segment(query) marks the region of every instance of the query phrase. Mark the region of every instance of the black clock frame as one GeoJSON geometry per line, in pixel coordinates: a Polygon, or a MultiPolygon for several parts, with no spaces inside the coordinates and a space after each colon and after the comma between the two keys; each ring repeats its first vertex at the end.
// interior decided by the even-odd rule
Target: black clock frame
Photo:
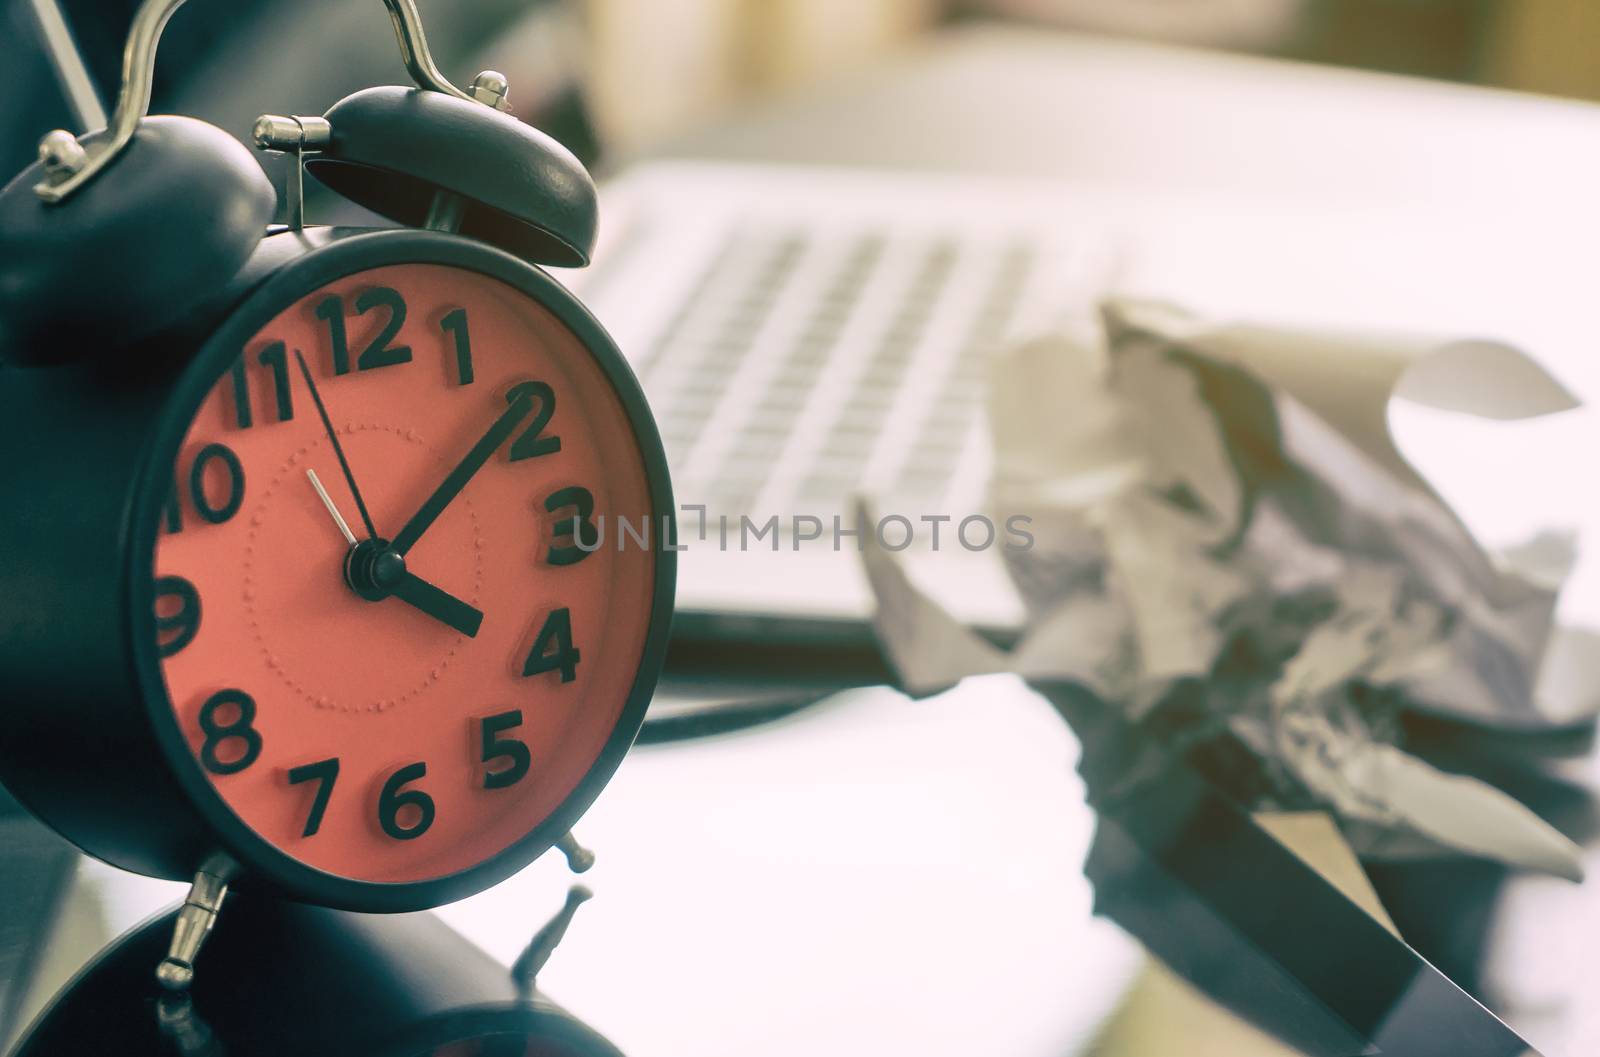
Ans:
{"type": "Polygon", "coordinates": [[[391,912],[424,909],[468,896],[511,875],[554,844],[587,809],[628,751],[643,721],[665,654],[676,586],[675,508],[661,439],[637,380],[608,335],[577,299],[546,272],[485,244],[451,234],[410,229],[317,229],[271,235],[229,293],[234,306],[209,334],[169,335],[138,347],[119,362],[0,372],[0,483],[9,483],[12,511],[0,521],[0,609],[0,680],[13,699],[0,709],[0,778],[28,808],[89,854],[122,868],[154,876],[186,880],[210,852],[224,850],[244,868],[239,885],[265,884],[293,898],[348,910],[391,912]],[[154,547],[175,458],[199,405],[233,363],[244,343],[287,306],[332,281],[371,268],[410,263],[440,264],[474,271],[515,288],[551,311],[597,360],[624,407],[645,462],[657,538],[651,611],[644,651],[619,722],[595,763],[553,816],[493,858],[452,875],[411,883],[371,882],[336,876],[298,862],[257,835],[223,803],[189,750],[168,699],[156,652],[154,547]]]}

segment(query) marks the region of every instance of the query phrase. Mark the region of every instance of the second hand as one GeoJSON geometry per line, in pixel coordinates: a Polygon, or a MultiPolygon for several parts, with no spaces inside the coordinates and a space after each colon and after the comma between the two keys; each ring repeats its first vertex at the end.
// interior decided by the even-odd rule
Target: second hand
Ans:
{"type": "Polygon", "coordinates": [[[296,349],[295,357],[335,453],[370,539],[378,539],[378,534],[364,501],[313,378],[301,351],[296,349]]]}
{"type": "Polygon", "coordinates": [[[345,539],[352,548],[358,545],[357,539],[320,480],[314,469],[307,468],[306,473],[316,493],[345,539]]]}

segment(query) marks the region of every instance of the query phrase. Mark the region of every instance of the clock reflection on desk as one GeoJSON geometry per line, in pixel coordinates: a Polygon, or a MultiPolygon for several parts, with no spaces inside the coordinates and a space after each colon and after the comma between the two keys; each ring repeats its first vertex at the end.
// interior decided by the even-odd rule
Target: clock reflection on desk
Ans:
{"type": "MultiPolygon", "coordinates": [[[[538,862],[496,887],[427,914],[371,918],[285,906],[263,918],[243,900],[216,925],[227,971],[198,974],[193,1002],[215,1038],[240,1038],[227,1054],[500,1054],[628,1053],[629,1057],[797,1057],[916,1054],[920,1057],[1135,1057],[1171,1053],[1528,1057],[1529,1045],[1260,829],[1193,776],[1110,798],[1085,762],[1109,736],[1060,700],[1046,699],[1011,677],[990,677],[917,702],[886,690],[852,691],[738,734],[640,746],[586,818],[586,838],[600,853],[585,881],[597,892],[538,981],[574,1014],[530,1021],[508,971],[572,881],[559,862],[538,862]],[[1152,973],[1205,1020],[1175,1047],[1112,1048],[1110,1025],[1179,1026],[1171,1003],[1150,1003],[1152,973]],[[416,940],[376,935],[391,924],[416,940]],[[1218,1046],[1247,1035],[1259,1048],[1218,1046]],[[363,959],[350,948],[396,952],[363,959]]],[[[127,1045],[155,1040],[159,992],[130,955],[126,991],[112,984],[76,995],[49,1016],[78,1030],[98,1017],[96,1043],[83,1050],[24,1049],[18,1056],[161,1052],[127,1045]]],[[[128,878],[105,870],[110,895],[127,893],[128,878]]]]}
{"type": "Polygon", "coordinates": [[[565,907],[541,930],[510,972],[430,913],[371,916],[241,895],[217,926],[208,949],[208,967],[187,995],[163,993],[149,985],[149,966],[163,953],[177,911],[157,916],[116,941],[69,984],[27,1034],[12,1057],[61,1057],[114,1053],[131,1057],[319,1057],[622,1057],[617,1047],[533,988],[533,978],[559,942],[586,889],[573,888],[565,907]]]}

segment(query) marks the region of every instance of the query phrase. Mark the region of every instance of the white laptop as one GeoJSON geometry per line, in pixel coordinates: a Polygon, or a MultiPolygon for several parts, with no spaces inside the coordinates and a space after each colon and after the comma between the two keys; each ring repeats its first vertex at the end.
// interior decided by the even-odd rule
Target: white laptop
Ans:
{"type": "MultiPolygon", "coordinates": [[[[961,520],[984,512],[989,448],[983,409],[987,356],[1009,337],[1085,311],[1105,281],[1112,257],[1109,233],[1059,190],[915,174],[662,162],[637,169],[602,190],[602,239],[591,268],[563,275],[607,327],[640,377],[662,433],[680,507],[679,631],[742,638],[836,636],[864,628],[872,603],[852,537],[833,530],[856,528],[852,496],[870,496],[880,517],[899,515],[912,523],[915,543],[907,553],[925,583],[968,620],[998,628],[1015,624],[1020,611],[998,562],[1005,525],[996,523],[997,544],[971,552],[954,536],[961,520]]],[[[967,542],[984,544],[983,523],[972,524],[967,542]]],[[[885,528],[898,543],[903,525],[885,528]]]]}

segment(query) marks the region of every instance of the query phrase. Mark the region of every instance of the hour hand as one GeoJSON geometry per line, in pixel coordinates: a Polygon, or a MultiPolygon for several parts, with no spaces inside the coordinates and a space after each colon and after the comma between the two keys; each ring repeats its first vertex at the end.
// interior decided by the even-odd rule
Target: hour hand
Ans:
{"type": "Polygon", "coordinates": [[[408,571],[389,588],[392,595],[468,637],[475,637],[483,620],[482,612],[408,571]]]}

